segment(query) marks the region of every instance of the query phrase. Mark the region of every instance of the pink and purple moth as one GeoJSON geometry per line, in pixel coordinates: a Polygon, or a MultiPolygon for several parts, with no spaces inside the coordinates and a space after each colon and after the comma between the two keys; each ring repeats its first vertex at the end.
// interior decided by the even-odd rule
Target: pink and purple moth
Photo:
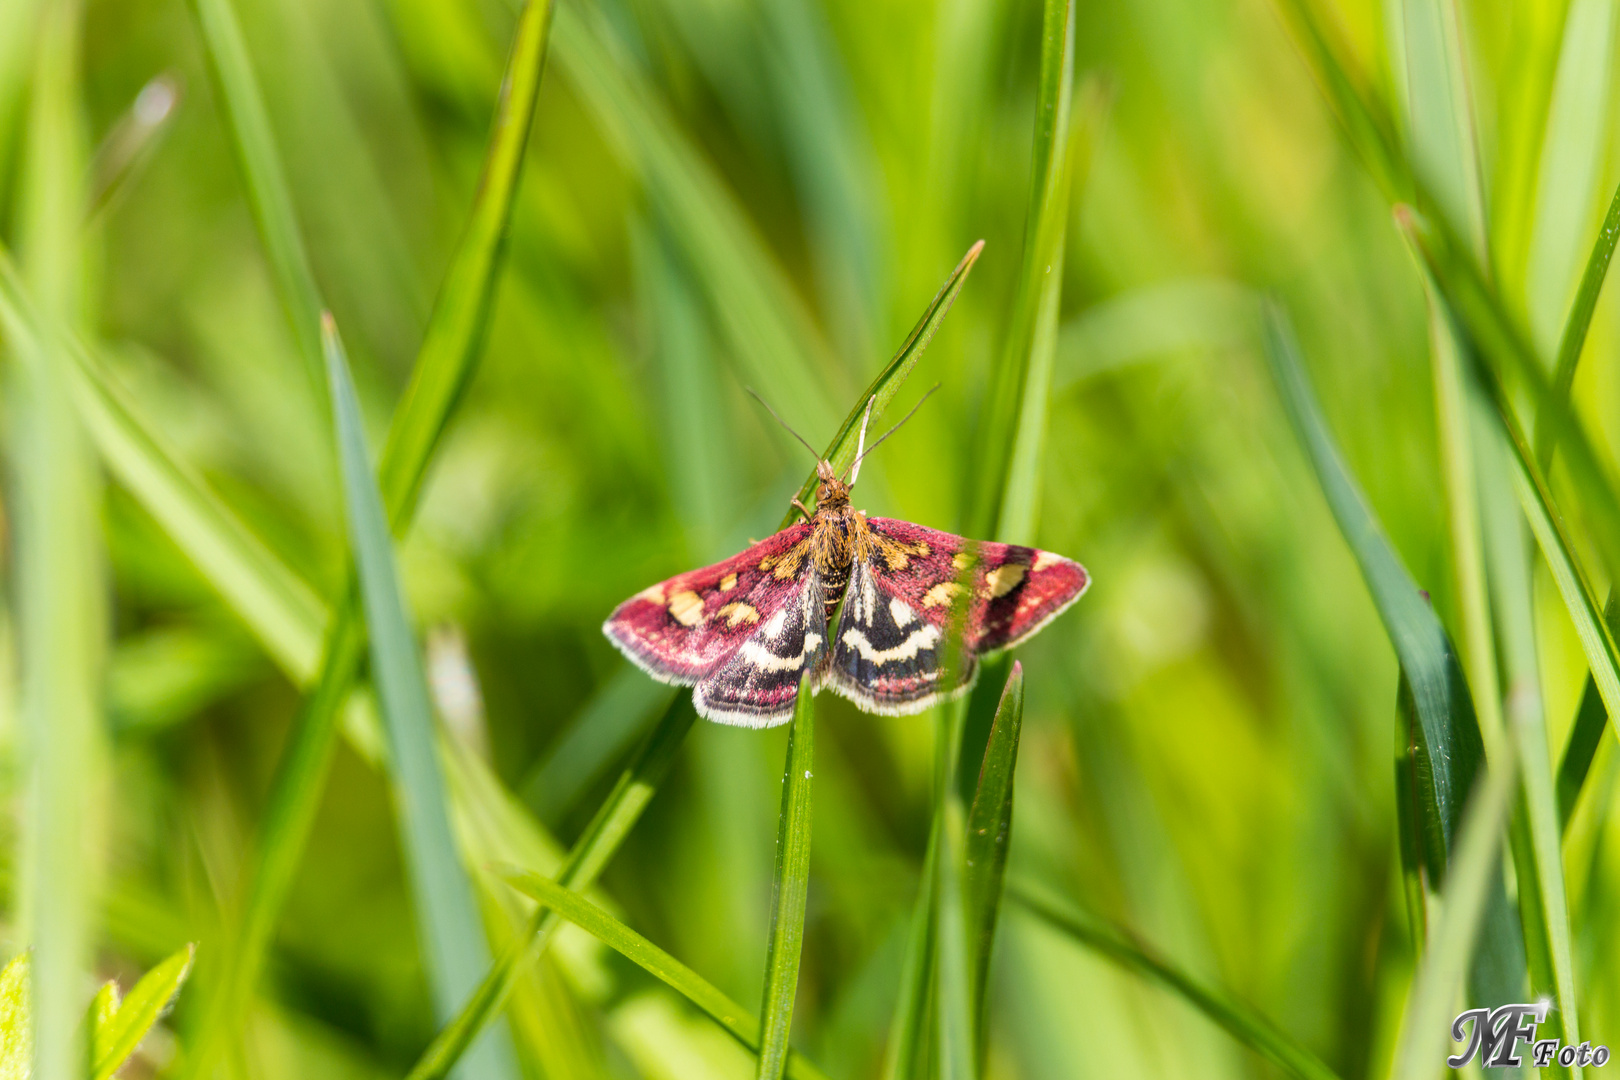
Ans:
{"type": "Polygon", "coordinates": [[[698,714],[725,724],[766,727],[788,722],[805,672],[813,693],[827,686],[868,712],[890,715],[911,714],[969,690],[977,676],[977,657],[1013,646],[1038,631],[1083,594],[1090,580],[1081,564],[1053,553],[1015,545],[977,541],[893,519],[870,517],[850,506],[850,488],[826,461],[820,461],[815,511],[801,520],[721,563],[681,574],[646,589],[621,604],[604,624],[604,634],[636,665],[660,682],[692,686],[698,714]],[[947,686],[946,637],[954,617],[961,628],[961,656],[947,686]],[[829,637],[829,622],[837,615],[836,632],[829,637]]]}

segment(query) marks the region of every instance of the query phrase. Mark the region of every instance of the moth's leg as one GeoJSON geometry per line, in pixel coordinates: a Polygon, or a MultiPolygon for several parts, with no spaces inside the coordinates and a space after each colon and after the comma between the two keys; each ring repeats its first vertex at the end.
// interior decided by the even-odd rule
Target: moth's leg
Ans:
{"type": "Polygon", "coordinates": [[[791,503],[804,517],[808,523],[814,520],[813,515],[804,505],[799,498],[796,496],[792,498],[791,503]]]}

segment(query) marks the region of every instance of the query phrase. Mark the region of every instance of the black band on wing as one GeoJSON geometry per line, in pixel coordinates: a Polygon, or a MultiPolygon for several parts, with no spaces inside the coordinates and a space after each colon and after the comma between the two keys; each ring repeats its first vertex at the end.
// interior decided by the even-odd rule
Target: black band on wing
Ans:
{"type": "Polygon", "coordinates": [[[932,704],[943,691],[949,695],[970,685],[976,672],[976,661],[970,656],[964,657],[961,672],[951,687],[942,687],[945,632],[901,598],[883,591],[864,561],[856,560],[833,647],[829,676],[833,689],[865,709],[884,714],[916,713],[932,704]]]}
{"type": "Polygon", "coordinates": [[[699,714],[716,722],[753,727],[765,727],[787,722],[792,716],[800,683],[806,672],[817,675],[826,653],[823,589],[816,569],[807,569],[799,595],[781,607],[712,672],[696,685],[693,702],[699,714]]]}

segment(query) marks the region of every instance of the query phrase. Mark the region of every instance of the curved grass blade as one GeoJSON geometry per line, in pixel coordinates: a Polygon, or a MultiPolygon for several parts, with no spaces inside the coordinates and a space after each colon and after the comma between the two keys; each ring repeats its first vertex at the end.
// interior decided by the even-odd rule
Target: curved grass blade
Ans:
{"type": "Polygon", "coordinates": [[[814,741],[814,698],[807,676],[801,681],[789,736],[780,815],[760,1028],[761,1032],[757,1080],[779,1080],[785,1068],[802,948],[809,879],[814,741]]]}
{"type": "MultiPolygon", "coordinates": [[[[349,533],[370,648],[371,671],[388,740],[401,839],[436,1013],[445,1020],[475,987],[491,959],[468,876],[456,852],[447,810],[444,780],[436,754],[436,728],[417,642],[405,609],[383,498],[375,480],[346,356],[329,315],[322,325],[349,533]]],[[[515,1075],[515,1064],[497,1041],[473,1049],[468,1072],[475,1076],[515,1075]]]]}
{"type": "Polygon", "coordinates": [[[1391,1075],[1400,1080],[1432,1077],[1445,1053],[1445,1042],[1468,963],[1491,893],[1498,889],[1497,848],[1509,814],[1515,782],[1513,756],[1509,751],[1496,766],[1483,773],[1460,825],[1451,871],[1444,892],[1443,914],[1421,961],[1407,1005],[1401,1037],[1396,1049],[1391,1075]]]}
{"type": "MultiPolygon", "coordinates": [[[[1556,409],[1567,409],[1575,374],[1615,248],[1620,238],[1620,186],[1617,186],[1588,260],[1575,298],[1560,336],[1551,390],[1556,409]]],[[[1556,428],[1550,423],[1537,426],[1534,458],[1545,472],[1549,468],[1555,447],[1556,428]]]]}
{"type": "Polygon", "coordinates": [[[971,980],[975,1029],[981,1033],[976,1052],[982,1062],[986,1046],[984,1035],[989,965],[999,913],[1010,835],[1013,805],[1013,784],[1023,716],[1024,686],[1022,665],[1014,661],[992,724],[975,795],[967,816],[964,883],[965,908],[972,963],[971,980]]]}
{"type": "MultiPolygon", "coordinates": [[[[411,381],[395,415],[379,466],[380,487],[393,533],[407,528],[424,473],[477,357],[504,236],[530,130],[549,36],[551,0],[530,0],[518,20],[479,188],[464,232],[433,309],[411,381]]],[[[270,795],[241,925],[224,967],[226,981],[188,1066],[188,1076],[204,1076],[240,1021],[313,821],[336,736],[337,718],[364,651],[353,582],[341,592],[326,638],[318,678],[301,708],[270,795]]],[[[229,0],[198,0],[206,4],[224,4],[229,0]]]]}
{"type": "MultiPolygon", "coordinates": [[[[1562,756],[1557,781],[1560,827],[1566,836],[1592,763],[1609,722],[1609,711],[1593,677],[1589,673],[1575,719],[1562,756]]],[[[1604,622],[1612,640],[1620,631],[1620,605],[1612,594],[1604,608],[1604,622]]]]}
{"type": "MultiPolygon", "coordinates": [[[[590,886],[620,846],[652,798],[696,718],[690,694],[678,694],[650,733],[595,817],[571,850],[557,878],[562,887],[578,892],[590,886]]],[[[557,913],[542,905],[526,928],[500,956],[458,1014],[437,1035],[408,1075],[407,1080],[427,1080],[447,1075],[482,1028],[497,1015],[522,968],[537,958],[549,943],[560,922],[557,913]]]]}
{"type": "MultiPolygon", "coordinates": [[[[497,872],[517,890],[592,935],[670,987],[718,1023],[750,1052],[759,1054],[760,1040],[758,1023],[747,1012],[701,976],[585,898],[581,894],[539,874],[514,867],[502,867],[497,872]]],[[[794,1080],[827,1080],[824,1074],[796,1051],[787,1051],[786,1074],[794,1080]]]]}
{"type": "Polygon", "coordinates": [[[1422,747],[1421,782],[1424,788],[1425,829],[1444,844],[1432,869],[1443,874],[1444,853],[1453,847],[1463,797],[1480,765],[1483,749],[1468,689],[1445,631],[1383,534],[1330,435],[1304,375],[1296,341],[1281,309],[1268,303],[1265,320],[1265,351],[1289,420],[1317,476],[1320,486],[1359,566],[1411,687],[1422,747]]]}
{"type": "Polygon", "coordinates": [[[219,95],[258,230],[297,346],[317,394],[325,382],[320,335],[320,314],[325,308],[302,237],[284,168],[241,27],[228,0],[190,0],[204,44],[209,71],[219,95]]]}
{"type": "MultiPolygon", "coordinates": [[[[872,405],[871,424],[876,424],[938,330],[984,246],[984,240],[974,243],[947,278],[895,355],[863,393],[831,440],[825,459],[840,473],[852,462],[857,451],[859,429],[869,401],[872,405]]],[[[796,496],[805,503],[815,495],[817,479],[814,469],[796,496]]],[[[785,527],[797,517],[797,511],[790,509],[784,518],[781,527],[785,527]]]]}
{"type": "Polygon", "coordinates": [[[94,1034],[95,1053],[91,1080],[109,1080],[136,1049],[176,996],[190,971],[195,954],[195,945],[189,943],[145,974],[115,1008],[110,1017],[97,1023],[94,1034]]]}
{"type": "Polygon", "coordinates": [[[1127,930],[1051,897],[1049,891],[1015,880],[1006,887],[1010,898],[1022,908],[1080,944],[1125,969],[1165,987],[1198,1010],[1240,1042],[1296,1080],[1339,1080],[1336,1073],[1264,1016],[1226,992],[1207,986],[1157,955],[1127,930]]]}

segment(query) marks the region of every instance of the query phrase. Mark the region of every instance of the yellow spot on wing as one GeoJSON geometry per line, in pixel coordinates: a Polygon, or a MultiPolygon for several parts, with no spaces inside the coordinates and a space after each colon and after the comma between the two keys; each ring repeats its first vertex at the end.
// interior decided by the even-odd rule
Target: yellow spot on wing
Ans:
{"type": "Polygon", "coordinates": [[[758,610],[746,603],[730,603],[717,610],[716,617],[726,617],[728,628],[734,628],[742,622],[755,623],[759,620],[758,610]]]}
{"type": "Polygon", "coordinates": [[[688,590],[677,593],[669,600],[668,609],[671,616],[683,625],[691,627],[703,621],[703,600],[694,592],[688,590]]]}
{"type": "Polygon", "coordinates": [[[1002,597],[1018,586],[1025,576],[1025,567],[1015,563],[1007,563],[989,572],[986,576],[985,583],[992,598],[1002,597]]]}
{"type": "Polygon", "coordinates": [[[737,575],[734,573],[729,573],[721,581],[719,585],[720,592],[729,591],[735,587],[737,582],[737,575]]]}
{"type": "Polygon", "coordinates": [[[952,561],[953,567],[958,570],[964,570],[973,565],[976,561],[975,557],[968,551],[960,551],[953,556],[952,561]]]}
{"type": "Polygon", "coordinates": [[[1044,570],[1054,565],[1067,561],[1064,557],[1048,551],[1039,551],[1033,564],[1033,570],[1037,572],[1044,570]]]}
{"type": "Polygon", "coordinates": [[[665,597],[663,589],[663,584],[659,583],[645,589],[637,595],[639,598],[658,605],[665,604],[665,597]]]}
{"type": "Polygon", "coordinates": [[[961,585],[953,581],[947,581],[936,584],[923,596],[923,606],[928,607],[948,605],[953,597],[964,591],[961,585]]]}

